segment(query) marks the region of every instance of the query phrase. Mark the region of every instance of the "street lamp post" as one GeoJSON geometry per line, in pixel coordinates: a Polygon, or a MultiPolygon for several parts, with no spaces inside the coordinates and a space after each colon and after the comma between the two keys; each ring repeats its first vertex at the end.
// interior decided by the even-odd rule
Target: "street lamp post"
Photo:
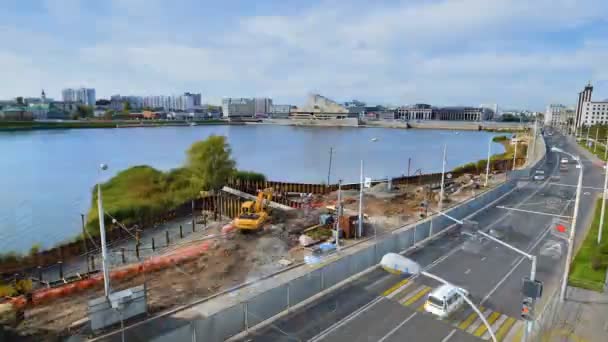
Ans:
{"type": "Polygon", "coordinates": [[[442,165],[442,169],[441,186],[439,204],[438,206],[440,211],[442,210],[444,198],[444,186],[445,172],[446,162],[447,144],[444,144],[443,156],[442,165]]]}
{"type": "Polygon", "coordinates": [[[599,127],[597,127],[596,130],[596,135],[594,143],[594,153],[595,153],[597,149],[597,145],[599,136],[599,127]]]}
{"type": "Polygon", "coordinates": [[[489,172],[490,168],[491,156],[491,149],[492,139],[489,139],[488,146],[488,150],[486,168],[486,175],[484,185],[487,189],[488,184],[489,172]]]}
{"type": "Polygon", "coordinates": [[[340,251],[339,237],[340,233],[340,220],[342,216],[342,207],[341,190],[341,186],[342,182],[341,178],[338,182],[338,201],[336,209],[337,213],[336,231],[336,235],[335,242],[337,251],[340,251]]]}
{"type": "Polygon", "coordinates": [[[497,341],[496,337],[491,326],[483,314],[479,309],[459,287],[453,285],[446,280],[438,276],[422,270],[419,264],[414,261],[399,254],[393,253],[387,253],[382,259],[380,263],[383,268],[392,270],[397,272],[414,275],[422,275],[446,285],[454,286],[457,292],[463,299],[476,313],[480,318],[486,327],[490,335],[493,342],[497,341]]]}
{"type": "Polygon", "coordinates": [[[567,287],[567,283],[574,243],[578,211],[582,186],[582,180],[584,171],[583,167],[583,163],[581,162],[580,157],[574,155],[561,149],[556,147],[552,147],[552,152],[560,152],[568,155],[577,161],[580,169],[579,174],[577,186],[577,191],[575,199],[574,212],[573,214],[572,225],[568,239],[568,243],[567,254],[565,264],[565,269],[563,273],[563,277],[561,285],[560,296],[560,301],[562,302],[565,300],[567,287]]]}
{"type": "MultiPolygon", "coordinates": [[[[110,286],[110,282],[108,266],[106,244],[106,239],[105,224],[104,219],[105,217],[103,208],[101,186],[101,179],[99,179],[97,184],[98,196],[98,212],[100,232],[101,245],[102,257],[102,264],[104,283],[104,292],[106,297],[110,296],[111,291],[110,286]]],[[[107,164],[101,164],[98,172],[99,174],[103,171],[107,170],[108,167],[107,164]]]]}
{"type": "Polygon", "coordinates": [[[360,237],[362,236],[363,218],[363,185],[364,187],[363,170],[364,164],[363,160],[361,160],[360,171],[360,186],[359,201],[359,205],[358,226],[358,236],[360,237]]]}
{"type": "Polygon", "coordinates": [[[517,148],[518,144],[518,140],[516,140],[515,143],[514,154],[513,161],[512,170],[515,170],[516,162],[517,148]]]}

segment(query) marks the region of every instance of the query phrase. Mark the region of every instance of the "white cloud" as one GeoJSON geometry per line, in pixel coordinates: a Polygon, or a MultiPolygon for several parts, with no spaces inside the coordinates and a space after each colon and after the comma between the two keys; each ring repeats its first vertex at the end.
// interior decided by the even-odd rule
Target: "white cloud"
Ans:
{"type": "MultiPolygon", "coordinates": [[[[608,56],[608,47],[605,41],[597,40],[558,49],[544,46],[543,34],[553,34],[605,23],[604,15],[608,12],[608,1],[538,0],[533,2],[520,0],[469,0],[409,1],[393,5],[379,4],[356,7],[335,2],[324,2],[303,12],[286,15],[243,16],[234,25],[204,26],[204,19],[217,13],[192,14],[187,12],[192,4],[174,4],[201,22],[185,32],[181,22],[169,21],[167,2],[134,0],[112,0],[109,5],[109,16],[100,16],[70,1],[59,2],[49,1],[48,11],[56,17],[65,10],[77,11],[93,25],[91,40],[73,45],[56,37],[54,44],[44,43],[50,49],[47,55],[26,54],[21,51],[5,51],[2,57],[8,68],[36,70],[22,74],[20,88],[0,87],[0,92],[14,96],[48,77],[57,88],[83,82],[98,89],[98,95],[107,96],[116,92],[138,94],[194,90],[203,92],[207,97],[267,95],[274,97],[280,102],[302,100],[308,91],[318,91],[338,99],[357,97],[382,102],[401,103],[423,101],[440,104],[475,104],[479,102],[506,102],[510,105],[540,107],[556,94],[576,94],[582,79],[607,80],[608,72],[605,62],[608,56]],[[543,78],[555,79],[561,74],[566,75],[563,83],[543,84],[543,78]],[[525,88],[532,84],[539,85],[532,90],[525,88]]],[[[30,34],[28,42],[32,47],[40,40],[30,34]]]]}

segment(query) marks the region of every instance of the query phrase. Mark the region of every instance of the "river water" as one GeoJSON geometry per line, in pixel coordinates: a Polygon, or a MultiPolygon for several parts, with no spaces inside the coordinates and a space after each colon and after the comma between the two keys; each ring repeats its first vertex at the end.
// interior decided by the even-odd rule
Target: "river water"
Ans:
{"type": "MultiPolygon", "coordinates": [[[[178,167],[184,163],[186,150],[194,142],[213,134],[227,136],[239,169],[262,172],[271,180],[320,183],[327,181],[330,147],[334,147],[330,182],[335,183],[340,177],[346,182],[359,181],[360,159],[364,160],[365,176],[376,178],[407,174],[408,158],[411,158],[411,173],[420,168],[423,173],[440,172],[443,144],[448,146],[447,169],[452,168],[467,162],[485,158],[489,139],[497,133],[469,131],[412,130],[376,128],[339,128],[256,125],[252,126],[205,126],[149,128],[51,130],[23,132],[0,132],[0,253],[11,251],[25,252],[36,242],[47,248],[70,239],[81,231],[80,214],[89,212],[91,188],[99,179],[107,180],[119,171],[131,166],[146,164],[164,170],[178,167]],[[109,169],[99,175],[97,166],[101,163],[109,163],[109,169]]],[[[492,143],[493,153],[503,152],[502,145],[492,143]]]]}

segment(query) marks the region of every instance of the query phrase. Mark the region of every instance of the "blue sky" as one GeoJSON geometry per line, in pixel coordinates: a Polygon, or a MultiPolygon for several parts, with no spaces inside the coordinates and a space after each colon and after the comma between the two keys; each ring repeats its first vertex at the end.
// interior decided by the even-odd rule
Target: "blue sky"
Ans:
{"type": "Polygon", "coordinates": [[[549,103],[573,104],[585,83],[591,80],[595,87],[594,100],[608,99],[608,0],[496,0],[322,1],[270,0],[245,1],[147,0],[3,0],[0,4],[0,63],[1,69],[0,98],[37,95],[43,87],[49,96],[58,98],[63,87],[84,86],[97,88],[98,97],[108,97],[113,94],[132,95],[177,94],[187,91],[201,92],[206,102],[217,103],[224,97],[270,96],[277,103],[301,104],[309,92],[318,92],[339,101],[356,98],[367,102],[396,105],[424,102],[439,105],[477,105],[481,103],[498,103],[501,108],[524,108],[541,110],[549,103]]]}

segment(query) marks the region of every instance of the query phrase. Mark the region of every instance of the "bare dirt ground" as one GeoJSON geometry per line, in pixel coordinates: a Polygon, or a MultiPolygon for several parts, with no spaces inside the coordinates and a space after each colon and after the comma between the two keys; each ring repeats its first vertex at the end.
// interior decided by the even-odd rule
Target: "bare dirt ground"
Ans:
{"type": "MultiPolygon", "coordinates": [[[[275,271],[283,267],[278,261],[289,257],[289,247],[286,241],[269,231],[245,235],[240,234],[211,240],[209,250],[195,259],[154,272],[149,272],[111,283],[112,290],[120,290],[146,283],[148,299],[148,310],[150,314],[188,303],[275,271]]],[[[103,295],[103,287],[98,287],[47,303],[25,309],[25,320],[16,328],[20,334],[31,335],[50,340],[68,330],[79,331],[87,316],[88,301],[103,295]]],[[[220,229],[208,232],[218,234],[220,229]]]]}
{"type": "MultiPolygon", "coordinates": [[[[191,241],[188,245],[209,242],[209,249],[198,258],[154,272],[146,272],[111,284],[113,290],[119,290],[139,285],[146,284],[148,299],[148,310],[151,314],[186,304],[274,272],[287,265],[279,263],[287,260],[293,263],[304,260],[305,250],[297,243],[301,230],[319,223],[319,215],[328,209],[322,208],[293,211],[281,222],[274,221],[266,225],[264,231],[252,234],[235,233],[224,237],[221,233],[221,228],[228,220],[214,225],[206,232],[216,237],[205,241],[191,241]]],[[[376,228],[378,233],[392,230],[421,219],[420,204],[426,200],[431,210],[436,211],[440,192],[427,186],[407,185],[388,190],[386,184],[380,184],[364,191],[364,212],[367,217],[367,224],[376,228]]],[[[103,287],[98,287],[47,303],[27,308],[25,312],[25,319],[17,328],[18,333],[37,336],[41,340],[50,340],[68,331],[74,332],[84,328],[87,316],[88,301],[103,295],[103,287]]],[[[454,181],[454,187],[446,191],[445,208],[468,199],[482,191],[476,185],[484,180],[464,176],[454,181]]],[[[346,212],[357,213],[359,191],[342,191],[346,212]]],[[[337,192],[314,198],[316,203],[336,204],[337,192]]],[[[504,180],[504,175],[494,175],[489,183],[493,185],[504,180]]]]}

